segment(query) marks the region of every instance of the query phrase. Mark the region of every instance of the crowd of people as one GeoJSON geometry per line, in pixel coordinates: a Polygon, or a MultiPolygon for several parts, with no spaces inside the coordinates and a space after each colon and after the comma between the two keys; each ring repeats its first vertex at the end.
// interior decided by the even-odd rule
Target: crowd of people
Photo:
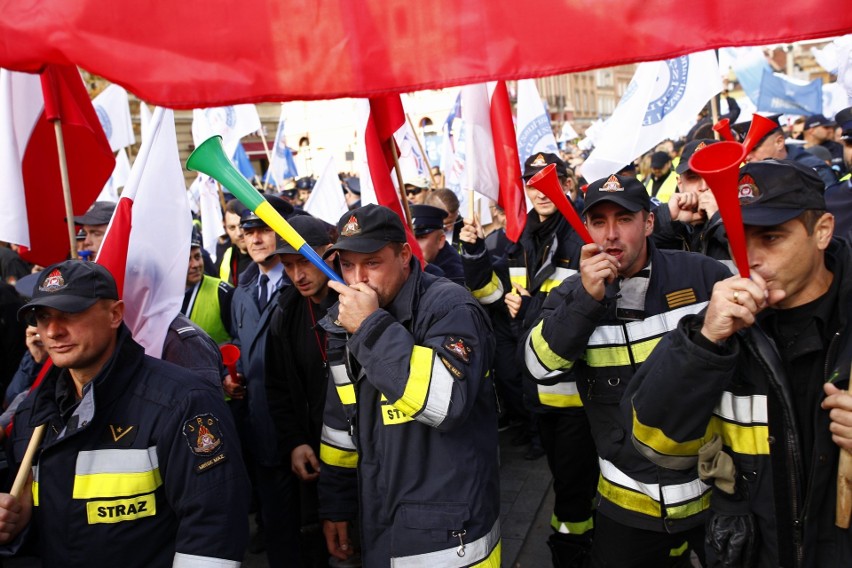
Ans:
{"type": "Polygon", "coordinates": [[[831,118],[804,116],[789,133],[777,122],[745,155],[736,181],[748,266],[736,265],[717,199],[690,159],[715,144],[708,120],[699,121],[686,140],[668,141],[600,180],[582,178],[582,152],[570,145],[557,154],[537,152],[524,161],[522,175],[530,208],[517,243],[505,236],[506,213],[491,203],[487,222],[459,211],[459,197],[425,177],[404,180],[411,227],[385,206],[361,204],[359,179],[340,176],[349,209],[333,226],[301,210],[314,184],[308,177],[265,198],[327,265],[315,264],[273,231],[265,220],[233,198],[223,205],[223,235],[212,259],[193,225],[183,304],[168,330],[160,361],[145,354],[124,322],[125,307],[112,275],[95,260],[116,205],[100,201],[76,221],[83,259],[30,268],[11,247],[0,246],[3,351],[0,380],[6,390],[2,417],[8,477],[26,480],[0,497],[0,555],[38,555],[47,566],[238,566],[248,550],[265,553],[270,567],[501,566],[499,430],[511,429],[527,460],[546,459],[553,477],[554,507],[548,544],[554,568],[848,566],[852,561],[852,538],[837,509],[840,454],[852,449],[852,395],[847,394],[852,358],[846,277],[852,268],[852,180],[852,107],[831,118]],[[591,239],[587,241],[531,179],[550,166],[591,239]],[[223,344],[239,348],[237,361],[222,361],[223,344]]]}

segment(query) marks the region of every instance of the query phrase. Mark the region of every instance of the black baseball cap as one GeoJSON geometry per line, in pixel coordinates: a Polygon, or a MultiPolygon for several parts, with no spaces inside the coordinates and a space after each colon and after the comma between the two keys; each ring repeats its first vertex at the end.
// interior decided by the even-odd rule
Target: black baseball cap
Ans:
{"type": "Polygon", "coordinates": [[[688,142],[683,148],[679,162],[676,168],[676,174],[682,174],[688,170],[689,170],[689,160],[693,154],[707,146],[718,142],[714,139],[698,139],[688,142]]]}
{"type": "MultiPolygon", "coordinates": [[[[330,225],[319,219],[308,215],[299,215],[292,218],[288,221],[293,228],[305,241],[309,246],[314,247],[326,245],[332,242],[329,232],[330,225]]],[[[298,254],[299,251],[279,237],[278,242],[278,246],[272,255],[284,254],[298,254]]]]}
{"type": "Polygon", "coordinates": [[[101,299],[119,300],[115,279],[106,268],[96,263],[76,260],[67,260],[48,267],[39,274],[32,292],[31,300],[17,311],[17,317],[20,322],[37,307],[48,307],[69,313],[79,313],[89,308],[101,299]]]}
{"type": "Polygon", "coordinates": [[[817,127],[822,126],[834,126],[835,122],[827,118],[821,114],[817,114],[806,117],[804,124],[804,129],[808,129],[817,127]]]}
{"type": "Polygon", "coordinates": [[[105,225],[109,223],[116,207],[116,203],[108,201],[96,201],[84,215],[74,217],[74,222],[79,225],[105,225]]]}
{"type": "MultiPolygon", "coordinates": [[[[271,195],[266,195],[265,199],[282,217],[286,219],[293,213],[294,209],[292,205],[279,197],[271,195]]],[[[244,229],[251,228],[263,227],[267,226],[266,222],[249,209],[247,207],[241,214],[240,228],[244,229]]]]}
{"type": "Polygon", "coordinates": [[[634,177],[628,176],[621,176],[613,174],[606,178],[602,178],[590,184],[587,189],[585,195],[584,208],[582,214],[586,215],[591,208],[602,202],[608,201],[618,204],[632,212],[643,210],[650,211],[650,197],[644,185],[634,177]]]}
{"type": "Polygon", "coordinates": [[[296,182],[296,190],[312,190],[315,185],[315,180],[311,177],[305,177],[299,178],[296,182]]]}
{"type": "Polygon", "coordinates": [[[557,177],[563,178],[568,176],[568,169],[564,161],[556,155],[552,153],[537,153],[530,156],[525,160],[522,180],[527,181],[548,165],[555,164],[555,168],[557,177]]]}
{"type": "Polygon", "coordinates": [[[652,169],[659,169],[663,167],[672,160],[671,156],[667,152],[663,151],[657,151],[652,154],[650,164],[652,169]]]}
{"type": "Polygon", "coordinates": [[[410,208],[412,219],[412,225],[415,236],[422,236],[438,230],[442,230],[444,220],[448,215],[447,211],[438,207],[427,205],[412,205],[410,208]]]}
{"type": "Polygon", "coordinates": [[[835,117],[836,124],[841,127],[841,139],[846,140],[852,140],[852,107],[847,107],[836,114],[835,117]]]}
{"type": "Polygon", "coordinates": [[[407,241],[405,230],[399,216],[387,207],[373,204],[369,204],[344,214],[338,222],[337,227],[339,235],[337,242],[325,252],[324,257],[328,257],[333,251],[342,250],[363,253],[372,253],[391,243],[403,243],[407,241]]]}
{"type": "Polygon", "coordinates": [[[824,197],[825,185],[813,169],[790,160],[769,160],[747,163],[740,171],[738,187],[738,194],[741,207],[742,220],[745,225],[764,226],[772,226],[782,224],[800,215],[806,210],[824,210],[826,206],[824,197]]]}

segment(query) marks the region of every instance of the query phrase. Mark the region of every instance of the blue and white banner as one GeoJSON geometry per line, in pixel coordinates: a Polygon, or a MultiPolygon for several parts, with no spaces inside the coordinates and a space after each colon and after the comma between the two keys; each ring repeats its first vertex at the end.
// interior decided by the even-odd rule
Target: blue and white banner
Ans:
{"type": "Polygon", "coordinates": [[[712,97],[721,91],[722,84],[716,57],[714,51],[704,51],[664,61],[641,63],[626,91],[612,115],[604,124],[599,135],[596,135],[596,147],[582,166],[582,175],[591,182],[615,173],[663,140],[678,136],[695,123],[696,116],[712,97]]]}
{"type": "Polygon", "coordinates": [[[285,125],[284,108],[282,104],[282,109],[272,150],[271,157],[272,159],[266,174],[266,183],[280,187],[285,180],[298,177],[298,173],[292,151],[287,145],[285,133],[285,125]]]}
{"type": "Polygon", "coordinates": [[[520,161],[522,165],[529,156],[542,152],[558,154],[558,149],[546,108],[540,96],[534,80],[528,79],[517,81],[517,143],[520,161]]]}
{"type": "Polygon", "coordinates": [[[782,74],[774,73],[768,70],[764,70],[760,86],[760,90],[756,105],[759,112],[799,115],[805,115],[822,114],[822,79],[818,78],[808,83],[797,82],[782,74]]]}

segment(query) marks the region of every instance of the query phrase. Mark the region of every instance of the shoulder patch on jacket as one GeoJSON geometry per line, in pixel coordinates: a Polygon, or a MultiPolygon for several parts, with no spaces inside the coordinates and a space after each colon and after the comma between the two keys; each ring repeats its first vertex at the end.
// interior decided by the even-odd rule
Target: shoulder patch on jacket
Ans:
{"type": "Polygon", "coordinates": [[[693,288],[688,288],[669,293],[665,295],[669,308],[672,309],[687,305],[696,303],[697,299],[695,292],[693,288]]]}
{"type": "Polygon", "coordinates": [[[218,419],[211,413],[196,416],[186,421],[183,426],[183,433],[193,454],[204,457],[211,456],[223,449],[224,442],[221,433],[218,419]]]}
{"type": "Polygon", "coordinates": [[[466,345],[463,339],[452,336],[447,336],[442,346],[447,351],[456,358],[465,363],[469,363],[470,359],[469,356],[472,351],[470,347],[466,345]]]}

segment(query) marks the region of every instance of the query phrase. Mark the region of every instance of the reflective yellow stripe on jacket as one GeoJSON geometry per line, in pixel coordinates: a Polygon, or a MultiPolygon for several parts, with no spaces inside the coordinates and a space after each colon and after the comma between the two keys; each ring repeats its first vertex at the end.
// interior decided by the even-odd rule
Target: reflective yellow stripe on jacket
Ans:
{"type": "Polygon", "coordinates": [[[322,430],[320,448],[320,457],[321,461],[330,465],[346,468],[357,468],[358,456],[353,440],[348,431],[332,428],[324,424],[322,430]]]}
{"type": "Polygon", "coordinates": [[[77,457],[73,490],[73,499],[87,499],[109,497],[120,497],[153,492],[163,484],[159,469],[156,447],[150,447],[146,449],[110,449],[86,451],[79,452],[77,457]]]}
{"type": "Polygon", "coordinates": [[[439,426],[448,415],[454,381],[452,374],[436,355],[433,349],[426,347],[415,345],[412,350],[409,369],[409,374],[403,394],[398,400],[391,402],[393,406],[408,416],[433,427],[439,426]]]}
{"type": "Polygon", "coordinates": [[[698,479],[683,484],[663,485],[641,482],[632,478],[607,460],[599,458],[600,474],[598,490],[603,497],[622,508],[658,518],[662,516],[662,508],[665,507],[667,517],[675,519],[687,518],[707,509],[709,504],[711,486],[698,479]]]}
{"type": "Polygon", "coordinates": [[[473,296],[480,304],[487,305],[491,304],[499,300],[503,296],[504,292],[502,283],[493,271],[491,279],[485,286],[476,290],[472,290],[471,292],[473,296]]]}

